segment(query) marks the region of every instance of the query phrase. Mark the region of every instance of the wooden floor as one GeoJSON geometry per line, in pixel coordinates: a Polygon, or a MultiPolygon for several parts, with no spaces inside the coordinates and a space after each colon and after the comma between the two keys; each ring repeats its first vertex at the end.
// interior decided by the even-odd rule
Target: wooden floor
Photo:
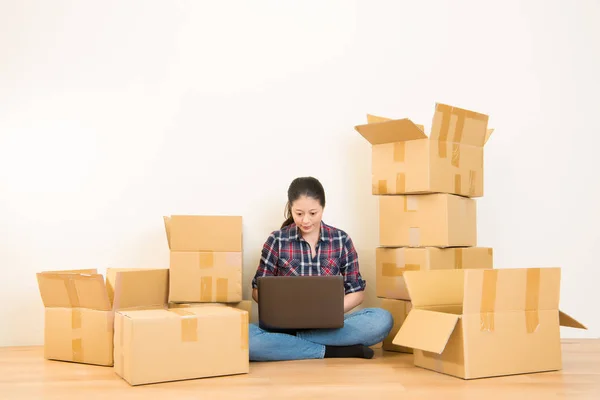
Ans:
{"type": "Polygon", "coordinates": [[[112,368],[43,360],[42,347],[0,348],[0,399],[141,399],[145,400],[158,399],[343,399],[347,400],[404,399],[480,400],[495,399],[600,399],[600,340],[564,340],[563,345],[563,371],[466,381],[414,367],[411,355],[376,350],[376,357],[370,360],[350,359],[337,359],[260,363],[251,363],[250,374],[131,387],[116,375],[112,368]]]}

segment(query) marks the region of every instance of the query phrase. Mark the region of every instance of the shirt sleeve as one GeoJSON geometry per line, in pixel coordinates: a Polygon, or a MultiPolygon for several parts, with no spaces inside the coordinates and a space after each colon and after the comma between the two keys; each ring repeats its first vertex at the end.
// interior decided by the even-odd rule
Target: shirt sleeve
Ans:
{"type": "Polygon", "coordinates": [[[364,291],[366,287],[366,282],[362,277],[359,270],[359,264],[357,251],[355,249],[351,239],[348,235],[344,245],[341,256],[341,272],[344,277],[344,284],[345,294],[362,291],[364,291]]]}
{"type": "Polygon", "coordinates": [[[268,238],[264,244],[261,252],[261,256],[257,270],[254,277],[252,281],[252,288],[257,288],[257,278],[267,276],[272,276],[276,275],[277,263],[279,255],[277,245],[277,240],[273,232],[268,238]]]}

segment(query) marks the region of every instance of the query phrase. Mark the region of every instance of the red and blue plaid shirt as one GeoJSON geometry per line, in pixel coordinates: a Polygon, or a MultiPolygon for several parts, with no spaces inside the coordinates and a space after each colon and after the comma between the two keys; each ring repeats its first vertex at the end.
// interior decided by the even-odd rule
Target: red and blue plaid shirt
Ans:
{"type": "Polygon", "coordinates": [[[341,274],[344,278],[344,288],[346,294],[361,291],[366,288],[366,282],[362,279],[359,269],[358,255],[354,247],[351,239],[344,231],[325,224],[321,221],[320,230],[320,237],[315,248],[316,256],[312,257],[310,246],[299,234],[297,226],[293,223],[277,231],[272,232],[266,241],[262,249],[260,262],[252,282],[252,287],[257,289],[257,278],[267,276],[313,275],[337,275],[341,274]]]}

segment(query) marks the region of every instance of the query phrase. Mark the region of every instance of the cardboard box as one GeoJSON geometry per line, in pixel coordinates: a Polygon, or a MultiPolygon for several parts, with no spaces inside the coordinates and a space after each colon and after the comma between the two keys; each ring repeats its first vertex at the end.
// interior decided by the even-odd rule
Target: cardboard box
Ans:
{"type": "Polygon", "coordinates": [[[560,268],[525,268],[520,269],[408,271],[404,275],[413,306],[392,344],[414,348],[414,365],[424,368],[465,379],[469,379],[558,370],[562,369],[560,326],[586,329],[583,325],[559,310],[560,268]]]}
{"type": "Polygon", "coordinates": [[[137,307],[150,306],[156,303],[156,297],[167,297],[168,270],[142,270],[112,269],[108,268],[106,279],[94,269],[59,271],[47,271],[36,274],[40,292],[45,309],[44,334],[44,355],[46,359],[109,366],[113,366],[113,353],[114,311],[123,307],[137,307]],[[158,279],[159,285],[153,284],[158,279]]]}
{"type": "Polygon", "coordinates": [[[424,194],[420,195],[393,195],[379,196],[379,244],[383,247],[473,247],[477,246],[476,200],[461,196],[446,194],[424,194]]]}
{"type": "Polygon", "coordinates": [[[430,137],[425,134],[423,126],[415,124],[409,119],[393,120],[368,114],[368,124],[356,126],[355,129],[372,144],[372,193],[377,195],[390,194],[409,194],[437,192],[454,194],[471,197],[483,197],[483,148],[493,130],[488,128],[488,116],[483,114],[443,104],[436,104],[430,137]]]}
{"type": "Polygon", "coordinates": [[[449,269],[493,269],[493,249],[485,247],[467,247],[445,248],[428,247],[422,248],[388,248],[378,247],[376,251],[376,296],[383,298],[406,300],[411,300],[403,276],[405,271],[416,270],[449,269]]]}
{"type": "Polygon", "coordinates": [[[242,218],[237,216],[214,216],[177,215],[169,217],[164,217],[165,226],[170,252],[170,279],[169,302],[238,302],[242,300],[242,218]]]}
{"type": "Polygon", "coordinates": [[[115,318],[115,372],[131,385],[136,385],[246,373],[249,372],[248,327],[248,315],[246,311],[220,305],[207,305],[200,307],[122,311],[117,312],[115,318]]]}
{"type": "Polygon", "coordinates": [[[189,308],[193,307],[216,306],[226,306],[235,308],[246,311],[248,315],[249,320],[251,320],[252,314],[252,300],[243,300],[237,303],[169,303],[167,308],[189,308]]]}
{"type": "Polygon", "coordinates": [[[391,313],[394,321],[393,326],[388,336],[384,339],[382,347],[384,351],[389,351],[407,353],[413,353],[413,349],[407,347],[395,345],[393,344],[393,340],[404,322],[412,307],[410,301],[390,299],[381,299],[381,307],[391,313]]]}

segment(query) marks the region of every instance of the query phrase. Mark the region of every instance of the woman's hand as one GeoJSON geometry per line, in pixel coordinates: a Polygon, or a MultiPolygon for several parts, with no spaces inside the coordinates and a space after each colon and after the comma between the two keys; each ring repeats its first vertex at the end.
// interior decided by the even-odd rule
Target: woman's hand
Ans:
{"type": "Polygon", "coordinates": [[[365,293],[364,290],[362,291],[356,292],[345,295],[344,300],[344,313],[345,313],[351,310],[359,305],[363,302],[365,293]]]}

